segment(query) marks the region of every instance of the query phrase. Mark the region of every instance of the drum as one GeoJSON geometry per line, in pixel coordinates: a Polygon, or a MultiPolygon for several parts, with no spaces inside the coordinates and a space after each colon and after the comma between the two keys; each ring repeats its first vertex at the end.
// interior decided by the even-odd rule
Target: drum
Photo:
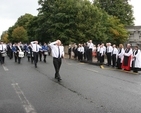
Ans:
{"type": "Polygon", "coordinates": [[[44,55],[48,55],[48,52],[46,51],[45,50],[44,55]]]}
{"type": "Polygon", "coordinates": [[[19,52],[19,57],[22,57],[20,58],[24,57],[24,52],[19,52]]]}
{"type": "Polygon", "coordinates": [[[2,52],[1,55],[2,57],[6,57],[7,56],[6,52],[2,52]]]}

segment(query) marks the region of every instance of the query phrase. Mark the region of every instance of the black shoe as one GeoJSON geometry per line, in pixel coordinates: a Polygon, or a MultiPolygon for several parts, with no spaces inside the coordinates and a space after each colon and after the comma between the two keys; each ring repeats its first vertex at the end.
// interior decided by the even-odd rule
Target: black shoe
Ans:
{"type": "Polygon", "coordinates": [[[58,82],[62,80],[61,78],[58,78],[58,82]]]}
{"type": "Polygon", "coordinates": [[[37,64],[35,64],[35,68],[37,68],[37,64]]]}

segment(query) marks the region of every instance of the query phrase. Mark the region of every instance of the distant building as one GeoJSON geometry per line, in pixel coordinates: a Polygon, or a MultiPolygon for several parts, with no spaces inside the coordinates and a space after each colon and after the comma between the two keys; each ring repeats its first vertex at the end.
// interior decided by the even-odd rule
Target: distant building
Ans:
{"type": "Polygon", "coordinates": [[[141,47],[141,26],[129,26],[125,28],[130,32],[128,40],[126,43],[126,44],[129,43],[133,46],[136,46],[137,45],[141,47]]]}

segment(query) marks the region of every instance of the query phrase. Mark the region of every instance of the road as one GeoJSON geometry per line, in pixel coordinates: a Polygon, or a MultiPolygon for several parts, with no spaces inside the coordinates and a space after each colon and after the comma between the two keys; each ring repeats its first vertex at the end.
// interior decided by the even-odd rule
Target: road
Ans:
{"type": "Polygon", "coordinates": [[[54,69],[52,61],[52,57],[48,56],[47,59],[47,63],[42,62],[38,62],[38,68],[35,68],[34,65],[27,61],[27,58],[23,58],[20,64],[15,63],[14,59],[10,60],[6,57],[5,65],[0,65],[0,113],[141,113],[141,74],[136,74],[115,69],[107,67],[102,69],[98,66],[93,65],[76,61],[75,60],[63,59],[61,68],[60,72],[62,80],[59,84],[54,78],[54,69]]]}

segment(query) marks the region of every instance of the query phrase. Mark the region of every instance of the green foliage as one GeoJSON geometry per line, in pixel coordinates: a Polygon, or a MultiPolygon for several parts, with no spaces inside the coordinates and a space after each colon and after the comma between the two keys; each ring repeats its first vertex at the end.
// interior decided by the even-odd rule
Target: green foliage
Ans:
{"type": "Polygon", "coordinates": [[[22,27],[18,27],[14,29],[12,33],[13,40],[16,42],[21,42],[19,41],[26,42],[28,41],[27,36],[27,31],[22,27]]]}
{"type": "MultiPolygon", "coordinates": [[[[82,43],[92,39],[94,43],[98,43],[105,42],[109,41],[115,43],[120,43],[126,41],[127,37],[128,37],[127,32],[124,27],[124,24],[121,23],[120,19],[114,16],[110,16],[107,12],[100,8],[100,4],[96,4],[96,0],[95,3],[96,5],[92,4],[89,0],[39,0],[38,2],[40,6],[37,11],[39,11],[38,16],[33,16],[29,14],[24,15],[19,18],[18,19],[14,26],[10,27],[8,30],[8,39],[13,42],[18,40],[20,36],[18,36],[23,34],[21,33],[17,34],[20,30],[14,34],[16,28],[23,27],[26,32],[27,30],[27,36],[25,36],[27,41],[37,40],[40,42],[48,42],[53,41],[59,39],[61,40],[63,44],[76,43],[82,43]]],[[[25,41],[24,37],[23,40],[25,41]]]]}
{"type": "Polygon", "coordinates": [[[107,12],[109,15],[116,16],[119,20],[120,18],[120,22],[126,26],[134,25],[133,19],[134,20],[133,14],[132,5],[131,5],[127,2],[130,0],[94,0],[94,5],[95,5],[100,8],[107,12]]]}

